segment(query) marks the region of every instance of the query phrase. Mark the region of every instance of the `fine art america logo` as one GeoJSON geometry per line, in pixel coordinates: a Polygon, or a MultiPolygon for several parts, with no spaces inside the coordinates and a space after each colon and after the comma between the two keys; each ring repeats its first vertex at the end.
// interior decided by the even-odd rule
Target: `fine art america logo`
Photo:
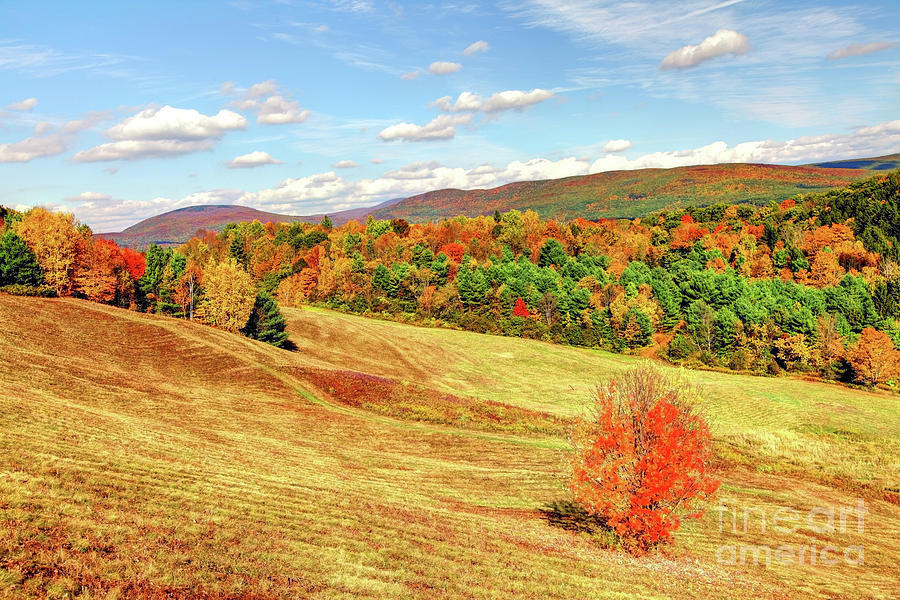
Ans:
{"type": "MultiPolygon", "coordinates": [[[[865,529],[865,516],[868,512],[863,499],[857,499],[856,506],[832,506],[816,507],[806,512],[788,507],[781,507],[769,512],[760,507],[740,506],[724,500],[717,506],[719,534],[731,533],[736,536],[765,535],[769,533],[794,534],[802,530],[818,535],[839,539],[839,535],[863,534],[865,529]]],[[[812,539],[809,543],[772,545],[746,544],[739,543],[721,545],[716,551],[718,563],[733,565],[762,564],[828,566],[843,564],[854,566],[864,566],[864,545],[843,545],[812,539]]]]}

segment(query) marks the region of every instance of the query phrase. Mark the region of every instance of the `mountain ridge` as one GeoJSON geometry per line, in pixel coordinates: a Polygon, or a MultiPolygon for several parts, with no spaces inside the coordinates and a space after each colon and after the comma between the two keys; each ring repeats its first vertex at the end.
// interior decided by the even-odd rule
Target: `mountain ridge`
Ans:
{"type": "MultiPolygon", "coordinates": [[[[380,219],[404,219],[411,222],[438,220],[459,215],[476,216],[511,210],[535,210],[541,217],[560,220],[640,217],[661,209],[712,204],[716,202],[762,204],[777,202],[805,193],[821,192],[844,186],[877,172],[900,167],[900,153],[878,157],[839,160],[803,165],[736,163],[612,171],[554,179],[514,182],[490,188],[472,189],[439,189],[404,198],[396,198],[371,206],[327,213],[336,226],[352,220],[362,221],[369,216],[380,219]]],[[[258,221],[319,223],[326,213],[299,216],[266,212],[240,205],[202,205],[181,208],[148,218],[120,232],[99,234],[124,246],[145,248],[151,244],[178,245],[185,242],[200,229],[219,231],[229,222],[258,221]]]]}
{"type": "MultiPolygon", "coordinates": [[[[142,249],[152,244],[167,246],[179,245],[189,240],[200,229],[219,231],[230,222],[246,222],[257,220],[263,223],[270,222],[300,222],[319,223],[326,214],[322,213],[310,215],[290,215],[268,212],[241,205],[211,204],[184,207],[156,215],[143,220],[119,232],[101,233],[97,236],[115,241],[118,245],[142,249]]],[[[372,206],[328,213],[329,217],[335,225],[341,225],[351,220],[364,218],[374,209],[387,207],[403,199],[397,198],[372,206]]]]}

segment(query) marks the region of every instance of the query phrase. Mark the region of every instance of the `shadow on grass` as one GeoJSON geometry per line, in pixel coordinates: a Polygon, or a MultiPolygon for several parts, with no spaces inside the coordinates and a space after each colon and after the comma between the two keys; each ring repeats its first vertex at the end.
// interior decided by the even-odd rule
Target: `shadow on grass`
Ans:
{"type": "Polygon", "coordinates": [[[620,543],[618,536],[603,517],[591,514],[578,504],[571,501],[556,501],[547,504],[539,510],[550,525],[570,531],[589,534],[597,540],[603,547],[610,548],[618,547],[620,543]]]}
{"type": "Polygon", "coordinates": [[[288,351],[295,352],[299,350],[299,346],[289,339],[282,342],[281,349],[288,350],[288,351]]]}

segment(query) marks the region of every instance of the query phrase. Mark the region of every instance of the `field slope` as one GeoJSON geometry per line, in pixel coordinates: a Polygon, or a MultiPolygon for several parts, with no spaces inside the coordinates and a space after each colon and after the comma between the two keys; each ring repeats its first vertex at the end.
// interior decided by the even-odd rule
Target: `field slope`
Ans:
{"type": "Polygon", "coordinates": [[[732,566],[717,563],[715,549],[723,543],[781,544],[809,541],[811,532],[736,535],[718,531],[714,512],[685,526],[678,541],[665,553],[637,559],[605,548],[586,534],[559,527],[545,507],[565,499],[565,437],[521,435],[398,419],[341,403],[306,377],[309,371],[352,370],[419,383],[481,401],[497,401],[568,418],[582,410],[585,387],[614,373],[629,359],[603,353],[453,331],[421,329],[322,311],[286,310],[297,352],[288,352],[199,325],[70,299],[39,300],[0,295],[0,343],[4,347],[0,386],[0,597],[171,598],[531,597],[536,598],[889,596],[895,591],[899,510],[888,488],[896,487],[898,419],[895,398],[806,382],[702,374],[714,433],[722,449],[723,495],[731,502],[770,509],[784,504],[805,511],[818,504],[853,504],[861,494],[869,505],[866,534],[814,534],[819,543],[866,544],[865,566],[732,566]]]}

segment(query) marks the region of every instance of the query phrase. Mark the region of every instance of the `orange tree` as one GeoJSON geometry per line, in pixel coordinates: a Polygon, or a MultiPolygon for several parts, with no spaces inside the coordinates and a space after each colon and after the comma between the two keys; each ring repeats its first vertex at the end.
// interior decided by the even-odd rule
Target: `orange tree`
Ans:
{"type": "Polygon", "coordinates": [[[719,483],[711,474],[711,437],[706,422],[691,408],[698,393],[691,386],[647,363],[631,369],[604,388],[598,388],[593,415],[578,421],[573,432],[574,455],[571,488],[577,501],[591,514],[603,518],[630,550],[640,552],[667,540],[678,527],[682,518],[699,516],[698,506],[716,492],[719,483]]]}
{"type": "Polygon", "coordinates": [[[847,354],[847,358],[859,380],[864,383],[873,386],[887,381],[900,375],[900,353],[895,349],[894,344],[890,337],[883,332],[868,327],[863,330],[858,342],[852,346],[847,354]]]}

